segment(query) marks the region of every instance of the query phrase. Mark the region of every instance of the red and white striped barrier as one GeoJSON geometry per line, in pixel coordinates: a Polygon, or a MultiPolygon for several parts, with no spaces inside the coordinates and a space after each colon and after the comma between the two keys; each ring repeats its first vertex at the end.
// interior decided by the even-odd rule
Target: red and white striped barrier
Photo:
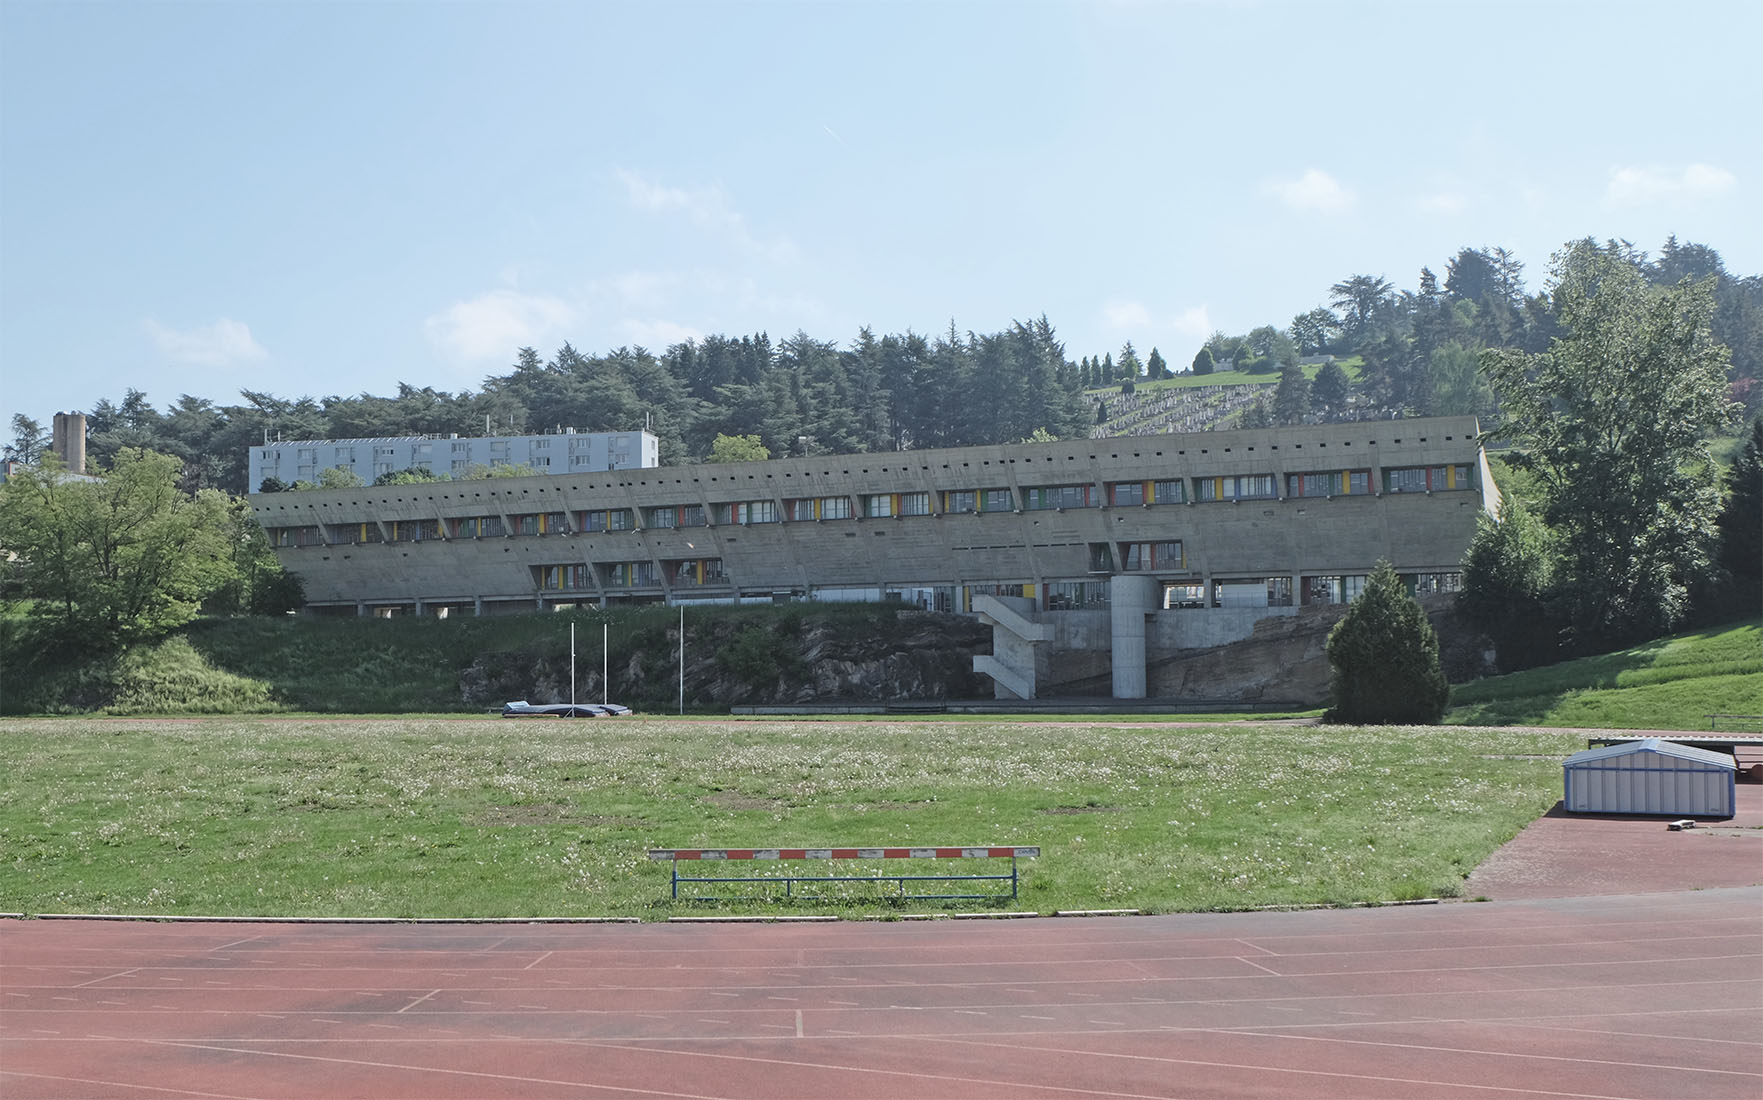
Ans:
{"type": "Polygon", "coordinates": [[[654,849],[647,851],[650,860],[796,860],[819,859],[884,859],[1013,858],[1038,858],[1040,851],[1039,847],[878,847],[870,848],[728,849],[654,849]]]}

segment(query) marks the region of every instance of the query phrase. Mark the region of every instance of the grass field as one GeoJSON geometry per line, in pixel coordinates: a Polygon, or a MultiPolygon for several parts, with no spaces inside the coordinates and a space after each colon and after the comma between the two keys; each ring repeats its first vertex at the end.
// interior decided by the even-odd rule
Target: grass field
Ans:
{"type": "MultiPolygon", "coordinates": [[[[1190,728],[1100,724],[679,722],[646,718],[557,723],[469,719],[301,720],[228,718],[134,721],[74,719],[0,720],[0,911],[158,914],[423,917],[638,916],[650,919],[703,911],[705,903],[669,901],[667,865],[646,860],[648,847],[1038,844],[1043,858],[1026,864],[1018,910],[1121,908],[1164,911],[1393,900],[1455,894],[1470,869],[1558,798],[1561,759],[1584,743],[1558,734],[1493,730],[1225,726],[1190,728]]],[[[862,914],[925,910],[938,903],[890,903],[866,886],[841,903],[725,902],[718,911],[862,914]]]]}

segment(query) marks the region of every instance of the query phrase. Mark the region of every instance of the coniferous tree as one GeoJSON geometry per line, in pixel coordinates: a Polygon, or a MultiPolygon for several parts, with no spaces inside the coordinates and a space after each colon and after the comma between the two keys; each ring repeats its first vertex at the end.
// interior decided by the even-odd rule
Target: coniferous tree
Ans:
{"type": "Polygon", "coordinates": [[[1162,380],[1172,376],[1166,361],[1162,357],[1158,348],[1154,346],[1147,360],[1146,367],[1148,380],[1162,380]]]}
{"type": "Polygon", "coordinates": [[[1326,722],[1358,724],[1436,724],[1444,714],[1450,690],[1442,670],[1437,637],[1423,610],[1406,590],[1390,563],[1382,560],[1368,577],[1364,590],[1330,632],[1326,649],[1331,668],[1331,705],[1325,716],[1326,722]]]}
{"type": "Polygon", "coordinates": [[[1214,372],[1215,366],[1212,348],[1208,345],[1203,345],[1196,354],[1192,363],[1192,373],[1196,375],[1208,375],[1214,372]]]}

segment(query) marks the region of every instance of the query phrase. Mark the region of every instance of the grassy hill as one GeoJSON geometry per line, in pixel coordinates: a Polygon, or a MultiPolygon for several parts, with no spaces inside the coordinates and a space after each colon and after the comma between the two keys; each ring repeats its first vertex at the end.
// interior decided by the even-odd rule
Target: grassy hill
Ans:
{"type": "Polygon", "coordinates": [[[1623,651],[1477,681],[1454,688],[1445,722],[1469,725],[1520,725],[1630,729],[1706,729],[1709,713],[1763,715],[1763,623],[1754,620],[1665,638],[1623,651]]]}

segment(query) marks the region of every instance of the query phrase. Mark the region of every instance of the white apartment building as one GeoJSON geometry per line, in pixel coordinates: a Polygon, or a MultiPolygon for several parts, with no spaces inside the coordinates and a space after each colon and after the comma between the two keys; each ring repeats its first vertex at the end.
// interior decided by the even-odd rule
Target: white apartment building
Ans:
{"type": "Polygon", "coordinates": [[[258,491],[266,478],[275,477],[288,486],[297,481],[315,482],[326,468],[350,470],[368,484],[387,474],[417,467],[458,479],[473,467],[515,466],[528,468],[535,474],[586,474],[658,466],[658,440],[647,431],[587,433],[568,428],[560,433],[516,436],[448,437],[426,436],[280,441],[249,448],[249,490],[258,491]]]}

